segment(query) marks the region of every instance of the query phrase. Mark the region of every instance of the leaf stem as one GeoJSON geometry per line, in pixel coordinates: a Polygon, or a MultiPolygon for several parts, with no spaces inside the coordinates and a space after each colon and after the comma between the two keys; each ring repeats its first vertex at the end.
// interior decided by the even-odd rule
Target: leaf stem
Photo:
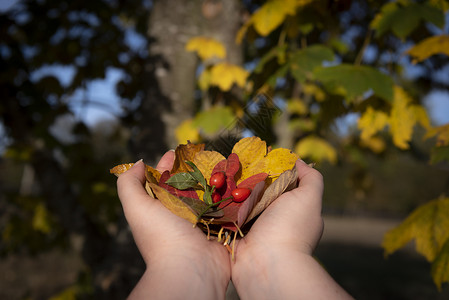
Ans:
{"type": "Polygon", "coordinates": [[[200,214],[199,213],[198,219],[202,219],[200,218],[210,209],[215,206],[219,206],[222,203],[232,198],[232,196],[231,196],[214,203],[209,204],[200,214]]]}

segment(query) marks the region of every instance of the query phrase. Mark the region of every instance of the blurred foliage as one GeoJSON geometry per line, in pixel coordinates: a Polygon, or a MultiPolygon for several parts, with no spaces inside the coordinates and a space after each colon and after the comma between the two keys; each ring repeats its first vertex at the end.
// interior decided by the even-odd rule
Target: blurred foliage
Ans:
{"type": "MultiPolygon", "coordinates": [[[[300,156],[315,162],[328,180],[325,201],[328,210],[387,212],[400,215],[425,208],[449,190],[447,185],[449,150],[448,124],[434,127],[423,104],[426,95],[435,90],[448,91],[449,82],[436,78],[434,74],[449,67],[447,48],[447,0],[418,1],[294,0],[242,1],[242,24],[234,39],[245,55],[241,64],[231,61],[229,52],[218,36],[199,36],[186,41],[185,51],[197,54],[198,58],[197,83],[195,115],[181,122],[175,134],[179,142],[202,142],[226,154],[238,136],[256,134],[272,145],[294,149],[300,156]],[[408,72],[413,64],[418,73],[411,76],[408,72]],[[350,117],[358,121],[348,125],[350,117]]],[[[145,267],[135,248],[115,192],[115,183],[106,170],[120,162],[137,160],[132,149],[133,137],[146,132],[152,125],[142,126],[140,109],[147,99],[144,90],[160,75],[156,66],[167,64],[163,57],[152,57],[149,50],[159,42],[146,34],[154,3],[148,0],[42,1],[24,0],[0,15],[0,104],[1,120],[0,195],[2,213],[0,253],[5,256],[14,253],[35,254],[55,248],[76,248],[85,262],[75,283],[56,295],[54,299],[90,298],[124,299],[145,267]],[[125,113],[117,117],[121,122],[105,122],[88,127],[80,117],[80,108],[99,103],[86,94],[81,101],[73,96],[86,90],[92,80],[105,78],[107,70],[120,70],[124,75],[115,87],[125,113]],[[47,70],[62,67],[74,74],[66,81],[47,70]],[[55,125],[67,119],[64,129],[55,125]],[[132,42],[133,37],[142,42],[132,42]]],[[[438,286],[448,281],[448,237],[438,240],[432,268],[438,286]]],[[[222,1],[204,0],[202,17],[214,17],[204,8],[222,1]]],[[[163,105],[170,110],[169,95],[164,95],[161,106],[154,106],[156,116],[163,105]]],[[[426,224],[439,224],[431,216],[426,224]]],[[[448,218],[448,212],[442,211],[442,218],[448,218]]],[[[155,159],[160,153],[148,153],[155,159]]],[[[167,67],[175,72],[177,65],[167,67]]]]}

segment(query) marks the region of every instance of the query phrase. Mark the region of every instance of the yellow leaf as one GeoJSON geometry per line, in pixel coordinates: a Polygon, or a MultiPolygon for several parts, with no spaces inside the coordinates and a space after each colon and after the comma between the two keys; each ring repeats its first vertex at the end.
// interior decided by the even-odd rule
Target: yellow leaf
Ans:
{"type": "Polygon", "coordinates": [[[192,37],[187,43],[185,47],[186,50],[189,51],[197,52],[198,56],[204,61],[211,58],[215,57],[220,58],[226,58],[226,50],[222,43],[214,39],[205,37],[192,37]]]}
{"type": "Polygon", "coordinates": [[[440,147],[441,146],[445,146],[449,145],[449,123],[444,125],[437,127],[429,129],[426,135],[425,134],[425,138],[429,138],[435,136],[437,136],[437,140],[436,145],[440,147]]]}
{"type": "Polygon", "coordinates": [[[247,77],[249,76],[249,72],[237,65],[232,64],[228,63],[220,63],[213,66],[211,70],[211,74],[210,83],[219,87],[221,90],[226,91],[230,90],[234,83],[239,86],[243,88],[245,85],[247,77]]]}
{"type": "Polygon", "coordinates": [[[211,174],[212,171],[216,164],[221,161],[225,159],[226,159],[223,155],[215,151],[203,151],[196,153],[193,159],[193,163],[196,165],[203,175],[206,180],[209,181],[211,174]]]}
{"type": "Polygon", "coordinates": [[[296,10],[297,4],[296,0],[272,0],[267,2],[258,9],[252,16],[250,21],[251,21],[255,30],[262,36],[266,36],[284,22],[285,18],[289,15],[294,15],[296,10]]]}
{"type": "Polygon", "coordinates": [[[358,127],[361,131],[361,135],[360,137],[362,141],[366,142],[370,140],[377,132],[381,131],[384,127],[388,125],[389,121],[388,115],[384,112],[375,110],[371,107],[368,107],[361,117],[358,121],[358,127]]]}
{"type": "Polygon", "coordinates": [[[313,95],[318,102],[321,102],[325,100],[326,96],[325,92],[319,87],[318,86],[314,84],[307,83],[303,85],[303,87],[304,93],[308,94],[313,95]]]}
{"type": "Polygon", "coordinates": [[[332,163],[335,163],[337,160],[337,153],[333,146],[323,139],[318,137],[313,136],[309,136],[300,140],[295,147],[295,152],[301,157],[308,157],[317,162],[327,160],[332,163]]]}
{"type": "Polygon", "coordinates": [[[288,149],[283,148],[279,148],[271,151],[266,155],[265,161],[266,161],[263,172],[267,173],[273,182],[285,171],[291,169],[299,158],[297,154],[288,149]]]}
{"type": "Polygon", "coordinates": [[[431,127],[430,120],[426,109],[420,105],[413,105],[412,108],[414,114],[417,122],[421,124],[425,129],[430,129],[431,127]]]}
{"type": "MultiPolygon", "coordinates": [[[[146,175],[147,181],[151,182],[154,181],[150,178],[153,177],[158,182],[160,178],[161,175],[159,171],[148,165],[145,165],[146,169],[146,175]]],[[[117,177],[121,174],[125,172],[135,164],[133,163],[126,163],[128,164],[123,164],[115,166],[114,168],[110,169],[110,173],[116,175],[117,177]]]]}
{"type": "Polygon", "coordinates": [[[125,164],[121,164],[116,166],[111,169],[110,168],[110,173],[115,175],[118,176],[123,173],[125,172],[135,164],[133,163],[129,163],[125,164]]]}
{"type": "Polygon", "coordinates": [[[441,291],[441,284],[444,282],[449,282],[449,239],[448,239],[437,256],[432,264],[432,269],[431,271],[432,277],[439,290],[441,291]]]}
{"type": "Polygon", "coordinates": [[[443,54],[449,56],[449,35],[441,35],[439,36],[435,36],[427,38],[422,41],[407,51],[410,56],[414,57],[413,64],[424,60],[433,55],[438,54],[443,54]]]}
{"type": "Polygon", "coordinates": [[[265,168],[265,162],[264,158],[267,153],[267,147],[266,142],[257,137],[251,137],[242,139],[234,145],[232,152],[237,154],[239,158],[242,167],[240,171],[241,174],[238,183],[251,176],[262,172],[265,168]]]}
{"type": "Polygon", "coordinates": [[[192,224],[196,224],[198,220],[198,216],[182,201],[177,197],[171,194],[163,188],[155,184],[151,183],[150,182],[150,186],[156,196],[166,208],[176,215],[192,223],[192,224]]]}
{"type": "Polygon", "coordinates": [[[439,198],[421,206],[416,209],[398,226],[387,232],[384,237],[382,245],[385,251],[386,256],[405,246],[411,239],[415,239],[416,251],[422,254],[429,261],[433,261],[438,253],[442,248],[445,241],[449,239],[449,198],[439,198]]]}
{"type": "Polygon", "coordinates": [[[193,143],[197,143],[200,139],[199,129],[192,125],[193,121],[192,119],[187,119],[178,126],[175,130],[175,135],[178,142],[178,144],[184,144],[188,142],[189,141],[193,143]]]}
{"type": "Polygon", "coordinates": [[[408,142],[412,139],[413,128],[417,120],[417,118],[415,114],[415,110],[411,104],[410,106],[411,100],[403,89],[395,85],[394,91],[394,95],[393,104],[390,114],[389,122],[390,124],[390,131],[393,138],[393,142],[398,148],[403,149],[408,149],[409,147],[408,142]]]}

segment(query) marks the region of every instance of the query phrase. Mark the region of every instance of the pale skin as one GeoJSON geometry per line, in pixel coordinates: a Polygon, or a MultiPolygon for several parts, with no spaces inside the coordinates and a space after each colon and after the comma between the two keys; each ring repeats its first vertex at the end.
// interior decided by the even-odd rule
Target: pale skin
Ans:
{"type": "MultiPolygon", "coordinates": [[[[299,184],[298,188],[284,194],[273,202],[262,214],[253,225],[249,233],[236,244],[234,262],[223,244],[211,240],[207,240],[204,233],[187,221],[173,214],[158,201],[147,194],[144,188],[145,179],[143,162],[139,161],[131,169],[120,175],[117,183],[119,196],[128,222],[137,246],[146,264],[146,270],[139,282],[130,295],[128,299],[224,299],[229,280],[232,281],[241,299],[352,299],[328,274],[312,256],[313,251],[320,240],[323,229],[323,223],[321,215],[321,205],[323,182],[321,174],[301,161],[297,161],[296,166],[298,172],[299,184]]],[[[170,170],[173,166],[174,152],[169,151],[162,158],[156,168],[161,171],[170,170]]]]}

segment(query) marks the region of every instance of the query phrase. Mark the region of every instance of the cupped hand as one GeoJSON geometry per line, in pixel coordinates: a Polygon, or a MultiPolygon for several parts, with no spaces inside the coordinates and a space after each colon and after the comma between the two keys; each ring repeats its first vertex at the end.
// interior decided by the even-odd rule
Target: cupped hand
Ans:
{"type": "MultiPolygon", "coordinates": [[[[121,201],[125,215],[137,246],[148,268],[158,266],[162,270],[170,267],[169,262],[175,262],[180,271],[188,269],[198,273],[199,277],[206,282],[211,280],[222,283],[226,289],[230,276],[230,262],[228,253],[222,245],[214,241],[207,240],[206,236],[198,227],[194,228],[191,223],[175,215],[162,205],[160,201],[149,196],[144,188],[145,178],[145,164],[140,160],[127,171],[119,176],[117,183],[119,197],[121,201]]],[[[162,172],[172,168],[175,155],[173,151],[168,151],[161,159],[156,168],[162,172]]],[[[183,274],[184,277],[192,274],[183,274]]]]}

